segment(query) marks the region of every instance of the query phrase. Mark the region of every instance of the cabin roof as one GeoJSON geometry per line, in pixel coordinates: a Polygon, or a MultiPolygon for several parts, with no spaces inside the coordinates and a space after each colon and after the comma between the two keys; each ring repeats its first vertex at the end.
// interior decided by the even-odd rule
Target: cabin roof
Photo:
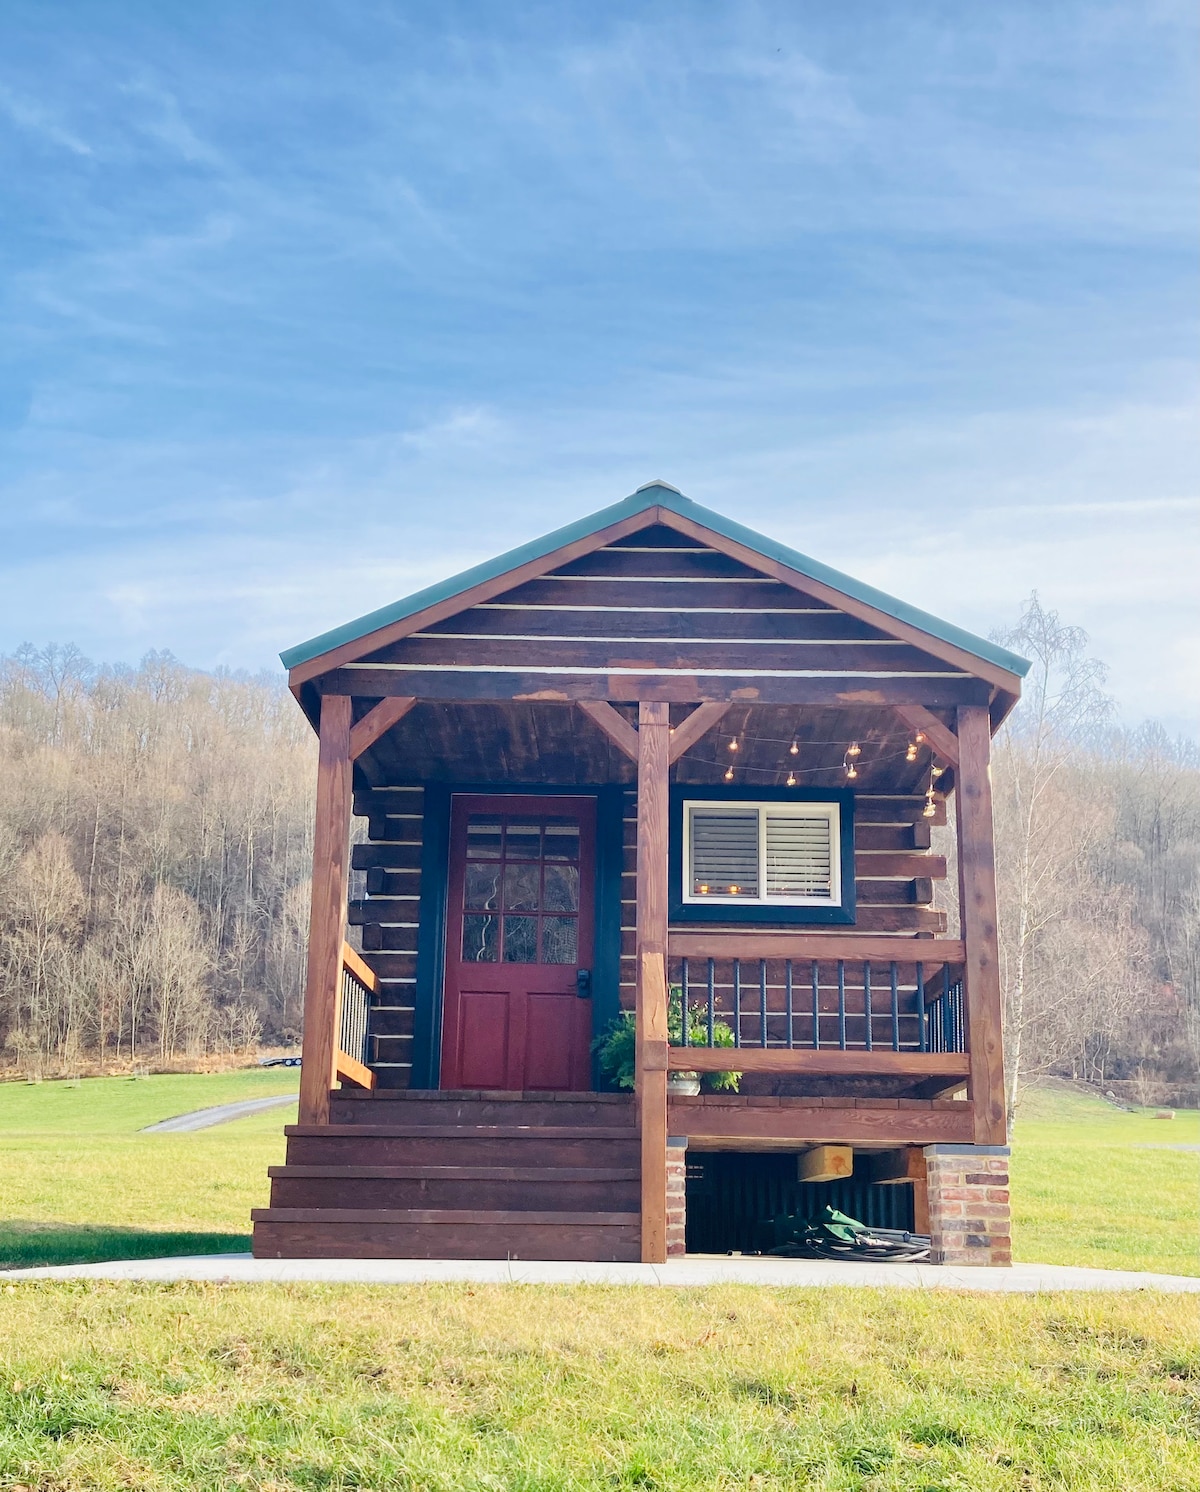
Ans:
{"type": "Polygon", "coordinates": [[[568,545],[645,511],[649,523],[657,515],[674,513],[825,586],[1021,678],[1030,668],[1029,662],[1008,650],[752,530],[722,514],[699,505],[665,482],[653,481],[617,503],[280,653],[284,666],[290,670],[375,633],[536,560],[550,556],[568,545]]]}

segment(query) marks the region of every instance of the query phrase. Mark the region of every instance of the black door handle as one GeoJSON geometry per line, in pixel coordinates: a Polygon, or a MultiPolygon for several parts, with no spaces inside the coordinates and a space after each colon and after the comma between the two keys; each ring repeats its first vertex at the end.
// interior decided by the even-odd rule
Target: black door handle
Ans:
{"type": "Polygon", "coordinates": [[[590,997],[591,970],[580,968],[576,974],[576,993],[579,998],[585,999],[590,997]]]}

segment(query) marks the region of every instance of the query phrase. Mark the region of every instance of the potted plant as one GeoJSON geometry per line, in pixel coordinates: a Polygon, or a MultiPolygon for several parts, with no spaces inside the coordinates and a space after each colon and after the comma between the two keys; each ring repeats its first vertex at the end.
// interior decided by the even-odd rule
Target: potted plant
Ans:
{"type": "MultiPolygon", "coordinates": [[[[635,1082],[636,1044],[636,1015],[625,1010],[592,1044],[603,1073],[618,1088],[633,1089],[635,1082]]],[[[669,988],[668,1009],[668,1041],[671,1046],[681,1046],[683,1031],[683,995],[681,986],[673,985],[669,988]]],[[[688,1003],[688,1044],[699,1047],[709,1047],[707,1008],[701,1003],[688,1003]]],[[[697,1072],[676,1071],[669,1074],[668,1084],[673,1093],[694,1094],[700,1091],[701,1079],[697,1072]]],[[[741,1073],[729,1071],[704,1074],[703,1083],[711,1091],[737,1091],[741,1073]]],[[[712,1043],[713,1047],[732,1048],[734,1044],[733,1031],[724,1021],[718,1019],[713,1022],[712,1043]]]]}

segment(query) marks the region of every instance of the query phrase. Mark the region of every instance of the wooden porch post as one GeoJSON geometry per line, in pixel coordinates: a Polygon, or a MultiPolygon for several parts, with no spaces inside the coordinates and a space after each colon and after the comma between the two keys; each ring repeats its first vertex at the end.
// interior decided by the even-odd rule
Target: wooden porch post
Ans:
{"type": "Polygon", "coordinates": [[[299,1119],[303,1124],[326,1124],[329,1119],[329,1101],[336,1051],[335,1027],[347,901],[352,775],[350,740],[352,709],[349,695],[324,695],[321,702],[320,732],[307,973],[305,996],[299,1119]]]}
{"type": "Polygon", "coordinates": [[[1006,1113],[1002,1034],[1002,1006],[999,970],[993,818],[990,776],[990,731],[988,710],[982,706],[964,706],[957,710],[959,760],[957,791],[957,824],[961,928],[965,949],[965,991],[967,1044],[970,1055],[969,1097],[973,1106],[976,1144],[1006,1145],[1006,1113]]]}
{"type": "Polygon", "coordinates": [[[636,1083],[641,1145],[641,1255],[643,1262],[665,1262],[667,1255],[667,975],[666,967],[668,878],[669,705],[644,700],[639,705],[636,930],[637,976],[636,998],[637,1020],[636,1083]]]}

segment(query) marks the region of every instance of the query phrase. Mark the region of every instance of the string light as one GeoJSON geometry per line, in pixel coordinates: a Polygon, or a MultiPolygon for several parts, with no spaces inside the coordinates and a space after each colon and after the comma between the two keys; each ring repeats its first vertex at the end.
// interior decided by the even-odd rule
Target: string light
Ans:
{"type": "Polygon", "coordinates": [[[734,769],[731,763],[724,774],[724,780],[731,783],[734,779],[734,769]]]}
{"type": "Polygon", "coordinates": [[[930,780],[926,794],[926,801],[922,812],[924,818],[934,818],[937,812],[934,794],[934,774],[931,770],[930,780]]]}
{"type": "Polygon", "coordinates": [[[733,735],[728,744],[728,751],[735,753],[739,750],[739,744],[737,736],[733,735]]]}
{"type": "Polygon", "coordinates": [[[789,748],[789,754],[796,757],[799,753],[799,748],[798,743],[795,737],[793,737],[789,748]]]}
{"type": "Polygon", "coordinates": [[[918,748],[915,741],[908,745],[905,755],[906,762],[913,762],[917,760],[918,752],[918,748]]]}
{"type": "Polygon", "coordinates": [[[786,786],[793,789],[797,784],[797,780],[794,771],[790,772],[786,780],[786,786]]]}
{"type": "Polygon", "coordinates": [[[851,759],[857,759],[861,754],[861,747],[857,741],[853,741],[847,749],[846,756],[851,759]]]}
{"type": "Polygon", "coordinates": [[[855,780],[858,775],[857,766],[851,756],[851,751],[847,751],[844,761],[846,776],[848,780],[855,780]]]}

